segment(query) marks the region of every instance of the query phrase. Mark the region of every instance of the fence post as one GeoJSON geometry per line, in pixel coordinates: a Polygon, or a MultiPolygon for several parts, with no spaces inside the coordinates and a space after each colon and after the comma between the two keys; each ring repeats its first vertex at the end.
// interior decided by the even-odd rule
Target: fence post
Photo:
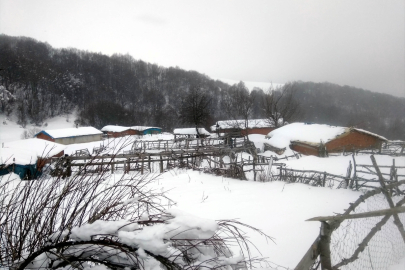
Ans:
{"type": "Polygon", "coordinates": [[[322,270],[332,270],[331,255],[330,248],[331,234],[332,232],[330,224],[325,221],[322,221],[321,228],[320,236],[319,249],[320,255],[320,259],[322,270]]]}
{"type": "Polygon", "coordinates": [[[326,181],[326,176],[327,174],[325,170],[323,180],[323,187],[325,187],[326,181]]]}
{"type": "Polygon", "coordinates": [[[144,159],[142,156],[141,161],[141,174],[145,173],[144,172],[144,159]]]}
{"type": "MultiPolygon", "coordinates": [[[[253,167],[254,177],[254,181],[256,181],[256,173],[255,164],[255,160],[253,157],[253,167]]],[[[249,163],[250,161],[250,155],[249,157],[249,163]]]]}
{"type": "Polygon", "coordinates": [[[163,173],[163,160],[161,155],[160,158],[160,173],[163,173]]]}

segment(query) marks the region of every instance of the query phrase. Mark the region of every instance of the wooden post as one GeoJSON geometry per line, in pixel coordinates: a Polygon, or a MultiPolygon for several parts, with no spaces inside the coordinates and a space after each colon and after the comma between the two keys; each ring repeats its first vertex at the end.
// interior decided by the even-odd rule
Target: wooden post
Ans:
{"type": "Polygon", "coordinates": [[[352,156],[353,162],[353,169],[354,169],[352,181],[351,179],[349,187],[351,190],[353,187],[354,181],[356,181],[356,191],[357,189],[357,183],[356,178],[357,174],[356,163],[354,155],[354,152],[352,156]]]}
{"type": "Polygon", "coordinates": [[[326,181],[326,175],[327,175],[325,170],[323,180],[322,186],[323,184],[323,187],[325,187],[326,181]]]}
{"type": "Polygon", "coordinates": [[[142,156],[141,161],[141,174],[144,174],[144,159],[142,156]]]}
{"type": "Polygon", "coordinates": [[[151,167],[151,157],[149,154],[148,159],[148,168],[150,172],[152,172],[151,167]]]}
{"type": "Polygon", "coordinates": [[[321,227],[320,239],[319,244],[320,259],[322,270],[332,270],[331,255],[330,248],[331,234],[332,232],[331,227],[328,222],[324,221],[323,220],[321,227]]]}
{"type": "MultiPolygon", "coordinates": [[[[254,177],[254,181],[256,181],[256,169],[255,164],[255,160],[253,157],[253,165],[254,177]]],[[[249,157],[249,163],[250,161],[250,155],[249,157]]]]}
{"type": "Polygon", "coordinates": [[[114,169],[115,164],[114,163],[114,159],[112,159],[111,164],[111,173],[114,173],[115,167],[114,169]]]}
{"type": "Polygon", "coordinates": [[[163,160],[161,155],[160,158],[160,173],[163,173],[163,160]]]}
{"type": "Polygon", "coordinates": [[[130,158],[128,158],[127,161],[127,173],[131,172],[130,171],[130,158]]]}

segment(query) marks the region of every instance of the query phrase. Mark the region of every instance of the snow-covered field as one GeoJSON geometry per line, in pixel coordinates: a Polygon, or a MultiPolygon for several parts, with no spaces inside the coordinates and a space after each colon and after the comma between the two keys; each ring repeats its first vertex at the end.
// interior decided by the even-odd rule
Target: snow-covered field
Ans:
{"type": "MultiPolygon", "coordinates": [[[[274,242],[266,242],[262,236],[253,233],[249,235],[250,239],[256,246],[258,251],[253,250],[253,256],[265,257],[274,264],[293,269],[319,234],[320,222],[308,222],[304,220],[317,216],[333,215],[344,211],[350,203],[356,200],[362,193],[344,189],[334,189],[310,186],[302,184],[287,184],[283,182],[264,182],[243,181],[215,176],[196,171],[175,169],[161,174],[155,184],[157,189],[168,190],[168,195],[178,204],[167,206],[177,208],[203,218],[214,219],[237,219],[261,230],[268,235],[274,238],[274,242]]],[[[339,175],[346,175],[346,170],[352,158],[351,156],[342,156],[326,158],[320,158],[309,156],[298,159],[282,161],[290,168],[323,171],[339,175]]],[[[0,115],[0,142],[8,142],[18,140],[24,129],[11,120],[7,120],[7,125],[2,124],[5,119],[5,115],[0,115]]],[[[41,129],[52,129],[72,127],[74,119],[71,115],[68,122],[66,116],[47,120],[48,126],[41,129]]],[[[65,153],[72,154],[77,150],[87,148],[91,154],[93,147],[100,147],[100,142],[70,145],[65,149],[65,153]]],[[[392,157],[376,156],[377,163],[381,165],[392,165],[392,157]]],[[[257,148],[261,148],[265,136],[255,135],[250,138],[255,142],[257,148]]],[[[371,165],[370,156],[357,156],[358,163],[371,165]]],[[[405,158],[396,158],[396,166],[405,166],[405,158]]],[[[391,270],[405,269],[405,259],[398,266],[389,268],[391,270]]],[[[171,135],[160,135],[149,139],[167,139],[171,135]]]]}

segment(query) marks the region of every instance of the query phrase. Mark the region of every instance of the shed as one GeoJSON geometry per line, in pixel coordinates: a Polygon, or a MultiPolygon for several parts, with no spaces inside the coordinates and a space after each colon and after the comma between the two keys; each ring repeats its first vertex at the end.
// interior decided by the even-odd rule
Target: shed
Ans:
{"type": "Polygon", "coordinates": [[[133,126],[130,128],[137,131],[139,135],[144,135],[157,134],[161,134],[162,130],[163,129],[159,127],[141,126],[133,126]]]}
{"type": "Polygon", "coordinates": [[[84,143],[103,140],[102,139],[103,132],[93,127],[79,127],[75,128],[60,129],[52,130],[43,130],[35,135],[36,139],[37,138],[54,142],[61,144],[67,145],[71,144],[84,143]]]}
{"type": "Polygon", "coordinates": [[[205,128],[198,128],[198,134],[196,128],[176,128],[178,129],[174,129],[173,133],[175,138],[174,139],[176,140],[182,138],[205,138],[211,135],[210,134],[205,128]]]}
{"type": "Polygon", "coordinates": [[[160,134],[161,132],[161,128],[159,127],[139,126],[134,126],[128,127],[112,125],[108,125],[100,129],[110,137],[121,137],[131,135],[141,135],[156,134],[160,134]]]}
{"type": "Polygon", "coordinates": [[[139,135],[139,133],[138,131],[131,128],[132,127],[128,127],[113,125],[107,125],[100,130],[110,137],[115,137],[113,138],[126,136],[133,135],[139,135]]]}
{"type": "Polygon", "coordinates": [[[241,136],[245,136],[251,134],[257,134],[266,135],[270,132],[275,129],[275,125],[267,119],[251,119],[246,122],[245,120],[230,120],[218,121],[215,125],[211,126],[211,131],[218,133],[231,133],[238,134],[241,136]],[[246,128],[246,123],[247,125],[248,128],[246,128]]]}
{"type": "Polygon", "coordinates": [[[349,151],[355,151],[365,149],[380,149],[383,142],[387,142],[387,139],[379,135],[360,129],[352,127],[347,127],[333,126],[321,124],[301,123],[294,123],[279,128],[269,133],[266,137],[269,139],[268,144],[274,148],[281,149],[289,146],[292,150],[306,155],[325,156],[329,153],[335,153],[349,151]]]}

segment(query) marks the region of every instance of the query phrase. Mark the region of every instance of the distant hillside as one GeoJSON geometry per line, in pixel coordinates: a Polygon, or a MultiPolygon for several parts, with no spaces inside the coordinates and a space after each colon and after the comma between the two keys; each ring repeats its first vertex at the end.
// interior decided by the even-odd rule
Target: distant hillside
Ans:
{"type": "Polygon", "coordinates": [[[296,97],[301,105],[301,114],[297,120],[318,123],[324,123],[333,125],[350,126],[355,126],[361,128],[383,135],[390,139],[405,139],[405,98],[400,98],[385,94],[377,93],[348,86],[341,86],[329,83],[295,82],[296,97]]]}
{"type": "MultiPolygon", "coordinates": [[[[159,126],[168,131],[186,125],[179,122],[182,101],[192,87],[196,87],[205,93],[210,101],[209,106],[210,117],[204,120],[204,126],[208,127],[216,121],[230,118],[229,111],[224,109],[229,96],[238,91],[249,92],[245,84],[230,85],[194,71],[186,71],[176,67],[167,68],[137,60],[131,56],[115,54],[111,56],[74,49],[54,49],[49,45],[30,38],[0,35],[0,111],[9,114],[15,114],[23,127],[28,122],[40,124],[50,117],[70,112],[76,107],[80,123],[101,127],[108,124],[127,125],[142,125],[159,126]]],[[[341,86],[328,83],[294,82],[295,99],[300,102],[300,113],[294,120],[309,122],[325,123],[335,125],[353,125],[375,132],[392,139],[405,139],[405,99],[345,86],[341,86]]],[[[264,118],[262,103],[266,93],[256,87],[250,94],[254,98],[253,107],[250,118],[264,118]]]]}

